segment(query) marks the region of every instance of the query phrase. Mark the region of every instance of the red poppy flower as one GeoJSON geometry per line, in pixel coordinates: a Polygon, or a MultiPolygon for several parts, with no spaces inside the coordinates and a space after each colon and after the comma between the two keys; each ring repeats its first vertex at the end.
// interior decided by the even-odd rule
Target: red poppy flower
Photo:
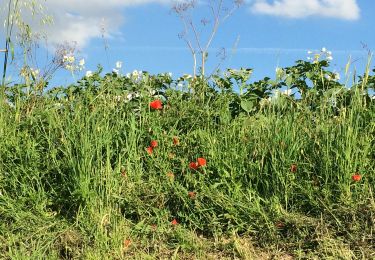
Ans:
{"type": "Polygon", "coordinates": [[[293,174],[294,173],[297,171],[297,165],[296,164],[292,164],[290,168],[290,170],[293,174]]]}
{"type": "Polygon", "coordinates": [[[189,193],[188,191],[188,196],[192,199],[194,199],[196,196],[196,192],[190,191],[189,193]]]}
{"type": "Polygon", "coordinates": [[[178,225],[178,221],[175,219],[174,218],[171,222],[172,225],[174,226],[178,225]]]}
{"type": "Polygon", "coordinates": [[[357,182],[361,180],[361,175],[357,173],[353,175],[352,178],[353,181],[357,182]]]}
{"type": "Polygon", "coordinates": [[[190,169],[197,170],[199,166],[197,162],[190,162],[189,167],[190,169]]]}
{"type": "Polygon", "coordinates": [[[155,148],[158,146],[158,142],[156,140],[152,140],[150,143],[150,147],[155,148]]]}
{"type": "Polygon", "coordinates": [[[198,158],[197,160],[197,164],[199,167],[204,166],[206,166],[206,159],[202,158],[198,158]]]}
{"type": "Polygon", "coordinates": [[[163,104],[162,104],[161,100],[155,100],[149,103],[150,107],[151,108],[155,110],[161,110],[163,108],[163,104]]]}
{"type": "Polygon", "coordinates": [[[179,145],[179,141],[178,137],[173,137],[173,144],[175,145],[179,145]]]}
{"type": "Polygon", "coordinates": [[[149,155],[151,155],[153,152],[153,147],[152,146],[148,146],[150,147],[146,147],[148,148],[146,149],[149,155]]]}
{"type": "Polygon", "coordinates": [[[123,245],[124,243],[124,248],[128,248],[131,244],[131,240],[129,239],[124,239],[123,245]]]}

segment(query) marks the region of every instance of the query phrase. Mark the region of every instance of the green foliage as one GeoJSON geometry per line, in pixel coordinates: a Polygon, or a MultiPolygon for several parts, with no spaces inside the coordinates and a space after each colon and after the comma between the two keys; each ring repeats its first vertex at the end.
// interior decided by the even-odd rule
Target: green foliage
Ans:
{"type": "Polygon", "coordinates": [[[1,103],[0,122],[0,250],[0,258],[39,258],[46,255],[53,259],[97,258],[101,257],[117,259],[154,257],[169,258],[176,256],[203,257],[210,246],[230,258],[247,256],[236,235],[256,237],[256,246],[263,248],[274,246],[300,257],[343,257],[349,255],[371,258],[374,254],[373,237],[375,206],[373,192],[375,182],[374,145],[374,103],[367,91],[374,85],[374,75],[368,75],[365,88],[361,79],[350,90],[340,84],[327,69],[327,63],[309,63],[298,61],[296,65],[282,70],[275,81],[268,78],[255,82],[249,82],[252,69],[228,70],[224,76],[215,75],[211,81],[197,81],[186,76],[174,80],[167,74],[152,75],[138,72],[125,76],[114,73],[103,74],[101,69],[67,87],[51,88],[48,92],[36,94],[21,84],[7,89],[8,103],[1,103]],[[163,101],[163,109],[151,109],[150,102],[156,100],[163,101]],[[208,164],[191,169],[198,158],[205,158],[208,164]],[[192,92],[191,84],[207,89],[204,93],[192,92]],[[230,237],[230,243],[217,243],[217,238],[230,237]],[[157,140],[157,146],[148,150],[152,140],[157,140]],[[294,90],[293,94],[283,93],[285,87],[294,90]],[[356,173],[362,177],[358,182],[352,178],[356,173]],[[178,225],[170,224],[177,219],[178,225]]]}

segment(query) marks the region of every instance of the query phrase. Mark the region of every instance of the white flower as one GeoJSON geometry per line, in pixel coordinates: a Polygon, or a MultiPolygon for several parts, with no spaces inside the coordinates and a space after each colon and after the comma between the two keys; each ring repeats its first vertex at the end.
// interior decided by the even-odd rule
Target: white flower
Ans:
{"type": "Polygon", "coordinates": [[[168,74],[169,77],[172,77],[172,73],[170,71],[168,74]]]}
{"type": "Polygon", "coordinates": [[[126,99],[130,101],[131,99],[132,101],[133,95],[132,93],[131,93],[127,95],[126,99]]]}
{"type": "Polygon", "coordinates": [[[121,61],[117,61],[116,64],[116,69],[121,69],[122,65],[122,62],[121,61]]]}
{"type": "Polygon", "coordinates": [[[93,74],[93,72],[91,71],[87,71],[86,73],[86,77],[91,77],[93,74]]]}
{"type": "Polygon", "coordinates": [[[118,69],[114,69],[112,70],[115,74],[119,74],[119,70],[118,69]]]}
{"type": "Polygon", "coordinates": [[[292,92],[292,90],[291,89],[287,89],[283,91],[282,94],[290,96],[292,92]]]}
{"type": "Polygon", "coordinates": [[[34,78],[35,78],[39,75],[40,71],[37,69],[32,69],[31,67],[30,71],[31,69],[31,73],[34,78]]]}
{"type": "Polygon", "coordinates": [[[128,72],[126,75],[127,78],[130,78],[131,76],[130,72],[129,74],[128,72]]]}
{"type": "Polygon", "coordinates": [[[67,64],[65,67],[66,69],[70,71],[74,71],[74,66],[67,64]]]}
{"type": "Polygon", "coordinates": [[[325,53],[326,51],[327,53],[327,50],[324,46],[321,50],[321,52],[325,53]]]}
{"type": "Polygon", "coordinates": [[[69,56],[65,55],[63,58],[63,62],[74,63],[75,59],[75,57],[73,56],[69,56]]]}
{"type": "Polygon", "coordinates": [[[328,56],[326,59],[329,61],[332,61],[333,59],[333,57],[332,56],[328,56]]]}
{"type": "Polygon", "coordinates": [[[311,54],[314,53],[310,50],[309,49],[307,53],[309,54],[311,54]]]}
{"type": "Polygon", "coordinates": [[[134,70],[132,73],[133,78],[134,77],[138,77],[139,73],[137,70],[134,70]]]}
{"type": "Polygon", "coordinates": [[[334,74],[334,79],[336,80],[340,80],[340,74],[338,72],[334,74]]]}
{"type": "Polygon", "coordinates": [[[79,62],[79,66],[82,67],[85,65],[85,60],[83,59],[82,58],[79,62]]]}

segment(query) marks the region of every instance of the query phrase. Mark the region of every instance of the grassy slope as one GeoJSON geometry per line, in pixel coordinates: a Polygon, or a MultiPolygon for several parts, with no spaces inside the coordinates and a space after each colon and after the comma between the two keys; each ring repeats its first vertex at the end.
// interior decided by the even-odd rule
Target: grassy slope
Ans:
{"type": "Polygon", "coordinates": [[[51,259],[65,258],[106,259],[161,257],[196,258],[267,258],[316,257],[369,258],[374,257],[375,204],[373,195],[375,182],[373,153],[374,135],[374,106],[365,105],[358,96],[352,105],[333,118],[328,107],[313,115],[302,105],[293,108],[293,102],[286,101],[278,106],[266,103],[257,115],[231,118],[228,99],[223,95],[204,103],[194,99],[183,99],[180,94],[174,93],[163,111],[150,111],[148,106],[149,98],[137,103],[141,111],[136,113],[126,104],[107,99],[96,98],[89,106],[85,99],[65,100],[62,108],[49,99],[43,99],[27,114],[27,103],[19,103],[15,109],[2,105],[0,115],[0,258],[23,259],[37,259],[46,255],[51,259]],[[207,158],[207,165],[198,171],[191,171],[187,165],[198,157],[207,158]],[[158,140],[158,145],[151,156],[145,151],[151,140],[158,140]],[[359,182],[353,182],[351,178],[356,171],[363,177],[359,182]],[[172,143],[175,136],[180,140],[179,146],[172,143]],[[291,171],[291,164],[298,166],[296,172],[291,171]],[[175,226],[170,224],[174,218],[180,223],[175,226]],[[197,195],[193,198],[188,196],[191,191],[197,195]]]}

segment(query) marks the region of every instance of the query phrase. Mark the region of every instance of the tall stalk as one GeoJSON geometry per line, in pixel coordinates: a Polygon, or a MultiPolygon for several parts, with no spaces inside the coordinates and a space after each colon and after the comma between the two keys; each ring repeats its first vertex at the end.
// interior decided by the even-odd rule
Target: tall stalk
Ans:
{"type": "MultiPolygon", "coordinates": [[[[5,53],[4,58],[3,68],[2,83],[2,91],[1,89],[2,95],[5,93],[5,81],[7,69],[8,60],[10,44],[11,44],[11,38],[14,22],[14,16],[11,17],[11,12],[12,0],[9,0],[9,4],[8,9],[6,26],[5,45],[5,49],[2,51],[5,53]]],[[[14,9],[15,11],[18,5],[18,0],[16,0],[14,4],[14,9]]]]}

